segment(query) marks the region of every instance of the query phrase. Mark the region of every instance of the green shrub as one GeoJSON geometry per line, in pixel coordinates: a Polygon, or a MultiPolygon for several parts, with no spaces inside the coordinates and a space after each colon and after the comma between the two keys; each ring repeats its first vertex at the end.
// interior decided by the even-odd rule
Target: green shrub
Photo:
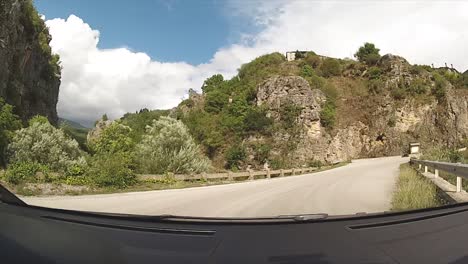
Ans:
{"type": "Polygon", "coordinates": [[[283,128],[288,129],[293,128],[302,110],[302,107],[298,106],[291,102],[286,102],[281,105],[281,106],[279,110],[280,118],[281,123],[282,121],[283,128]]]}
{"type": "Polygon", "coordinates": [[[268,54],[258,57],[249,63],[242,65],[238,72],[239,79],[249,79],[253,83],[257,83],[265,78],[273,75],[278,73],[279,69],[279,65],[285,61],[285,57],[281,54],[277,52],[268,54]]]}
{"type": "Polygon", "coordinates": [[[267,117],[265,112],[259,109],[255,108],[253,108],[248,111],[244,119],[244,127],[246,131],[260,132],[264,134],[268,132],[271,127],[273,123],[272,119],[267,117]]]}
{"type": "Polygon", "coordinates": [[[103,130],[99,136],[88,143],[88,146],[93,153],[100,154],[126,153],[130,153],[134,149],[135,143],[131,136],[132,131],[130,127],[124,125],[117,122],[114,122],[105,128],[103,130]]]}
{"type": "Polygon", "coordinates": [[[37,173],[41,172],[45,175],[47,175],[49,170],[48,171],[48,167],[35,162],[19,162],[17,163],[13,163],[9,165],[7,170],[3,178],[8,182],[12,184],[17,184],[25,182],[37,182],[37,173]]]}
{"type": "Polygon", "coordinates": [[[274,170],[282,169],[286,169],[290,167],[291,167],[291,163],[289,161],[286,157],[275,157],[277,158],[273,158],[270,162],[270,167],[274,170]]]}
{"type": "Polygon", "coordinates": [[[452,84],[456,84],[461,76],[458,73],[450,71],[451,70],[445,70],[443,73],[443,75],[445,79],[446,80],[452,84]]]}
{"type": "Polygon", "coordinates": [[[330,100],[327,100],[322,109],[320,112],[320,121],[322,125],[326,128],[331,128],[334,126],[336,117],[336,106],[334,102],[330,100]]]}
{"type": "Polygon", "coordinates": [[[322,89],[325,85],[327,80],[322,77],[318,76],[318,75],[312,67],[308,65],[304,65],[301,69],[300,76],[306,79],[310,85],[311,89],[322,89]]]}
{"type": "Polygon", "coordinates": [[[64,172],[69,167],[73,165],[86,165],[83,152],[76,141],[67,137],[63,131],[54,127],[43,118],[36,117],[31,120],[29,127],[16,131],[8,149],[10,153],[10,161],[15,163],[20,162],[27,162],[38,163],[49,166],[51,170],[64,172]]]}
{"type": "Polygon", "coordinates": [[[226,105],[228,104],[229,100],[229,95],[223,92],[218,90],[214,90],[206,94],[205,99],[205,104],[204,108],[206,112],[213,113],[215,114],[221,112],[226,105]]]}
{"type": "Polygon", "coordinates": [[[418,94],[425,94],[427,91],[427,85],[424,80],[420,78],[415,78],[408,87],[408,92],[413,95],[418,94]]]}
{"type": "Polygon", "coordinates": [[[68,185],[88,186],[92,186],[96,184],[95,183],[92,178],[88,177],[90,176],[81,175],[79,176],[68,176],[64,178],[61,182],[68,185]]]}
{"type": "Polygon", "coordinates": [[[80,176],[85,174],[86,172],[87,166],[79,164],[74,164],[70,166],[69,166],[65,172],[65,175],[68,176],[80,176]]]}
{"type": "Polygon", "coordinates": [[[44,116],[37,115],[33,117],[28,121],[29,126],[31,126],[35,124],[48,124],[49,122],[48,118],[44,116]]]}
{"type": "Polygon", "coordinates": [[[132,169],[131,170],[132,163],[131,159],[125,155],[121,153],[113,153],[115,154],[97,155],[90,159],[90,165],[88,170],[86,176],[94,182],[97,186],[102,187],[111,187],[124,188],[133,185],[136,181],[136,176],[132,169]]]}
{"type": "Polygon", "coordinates": [[[245,147],[239,144],[237,144],[228,149],[225,155],[226,159],[226,168],[235,170],[239,169],[242,164],[242,162],[246,160],[247,155],[245,147]]]}
{"type": "Polygon", "coordinates": [[[7,152],[7,147],[14,135],[13,131],[21,128],[21,122],[18,116],[13,113],[13,106],[6,104],[4,100],[0,96],[0,166],[5,166],[7,157],[6,150],[7,152]]]}
{"type": "Polygon", "coordinates": [[[336,59],[330,58],[326,58],[320,67],[321,72],[324,77],[339,76],[341,75],[342,69],[340,62],[336,59]]]}
{"type": "Polygon", "coordinates": [[[360,47],[356,53],[354,55],[359,61],[367,64],[368,65],[375,65],[380,58],[379,49],[375,47],[375,45],[371,43],[365,43],[364,45],[360,47]]]}
{"type": "Polygon", "coordinates": [[[304,59],[307,64],[313,68],[317,68],[320,65],[321,61],[320,57],[316,54],[313,52],[308,52],[305,57],[304,59]]]}
{"type": "Polygon", "coordinates": [[[224,77],[220,74],[216,74],[209,78],[205,80],[205,81],[202,87],[202,90],[205,94],[216,90],[220,90],[224,83],[224,77]]]}
{"type": "Polygon", "coordinates": [[[415,75],[419,75],[423,73],[424,72],[432,72],[433,70],[431,66],[427,65],[412,65],[410,68],[410,73],[415,75]]]}
{"type": "Polygon", "coordinates": [[[447,82],[444,78],[444,77],[439,74],[435,72],[434,71],[433,76],[435,84],[432,88],[431,92],[438,100],[442,100],[444,97],[445,99],[447,82]]]}
{"type": "Polygon", "coordinates": [[[147,132],[143,137],[142,141],[136,146],[136,157],[138,157],[139,168],[141,172],[160,174],[168,172],[179,173],[198,173],[206,171],[211,167],[209,159],[205,157],[196,143],[190,134],[187,128],[181,121],[168,117],[162,117],[158,120],[155,120],[152,126],[148,127],[147,132]]]}
{"type": "Polygon", "coordinates": [[[64,123],[60,124],[60,129],[68,136],[73,139],[77,141],[81,149],[85,151],[89,151],[89,149],[87,145],[87,135],[89,131],[89,129],[85,128],[77,128],[73,127],[67,123],[64,123]]]}
{"type": "Polygon", "coordinates": [[[424,152],[421,158],[427,160],[439,161],[455,163],[459,162],[464,163],[468,162],[468,160],[465,160],[464,153],[458,151],[454,149],[437,147],[433,147],[424,151],[424,152]]]}
{"type": "Polygon", "coordinates": [[[369,68],[367,74],[369,79],[372,80],[379,79],[381,77],[382,71],[379,67],[378,67],[373,66],[369,68]]]}
{"type": "Polygon", "coordinates": [[[319,160],[311,159],[313,160],[308,161],[307,165],[309,166],[307,167],[312,167],[319,168],[319,169],[323,166],[324,166],[323,162],[319,160]]]}
{"type": "Polygon", "coordinates": [[[304,78],[311,77],[312,77],[316,75],[314,69],[312,67],[308,65],[304,65],[301,69],[301,71],[300,76],[304,78]]]}
{"type": "Polygon", "coordinates": [[[207,113],[203,111],[190,111],[183,119],[184,124],[189,128],[191,134],[197,142],[203,145],[209,157],[213,157],[218,150],[225,142],[225,129],[221,126],[220,117],[217,115],[212,115],[207,113]]]}
{"type": "Polygon", "coordinates": [[[135,113],[127,113],[120,119],[120,123],[131,128],[132,132],[130,135],[134,142],[140,142],[142,137],[146,131],[146,127],[152,124],[153,120],[157,120],[162,116],[167,116],[171,110],[151,110],[146,109],[141,109],[135,113]]]}
{"type": "Polygon", "coordinates": [[[268,144],[259,144],[255,146],[255,157],[254,155],[255,160],[259,162],[259,163],[263,163],[269,159],[270,152],[272,148],[272,146],[268,144]]]}

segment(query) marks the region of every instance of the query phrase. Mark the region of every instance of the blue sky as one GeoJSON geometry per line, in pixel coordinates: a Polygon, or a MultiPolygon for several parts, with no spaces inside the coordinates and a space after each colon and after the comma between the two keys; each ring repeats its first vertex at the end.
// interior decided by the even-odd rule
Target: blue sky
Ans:
{"type": "Polygon", "coordinates": [[[464,72],[468,67],[468,32],[466,28],[468,21],[468,1],[415,1],[372,1],[268,0],[148,0],[131,1],[115,0],[34,0],[39,11],[46,16],[46,23],[52,36],[51,50],[61,56],[62,76],[57,109],[59,116],[84,123],[92,123],[106,112],[110,118],[118,118],[127,112],[134,112],[142,108],[155,109],[168,109],[174,107],[186,96],[189,89],[199,90],[205,79],[215,74],[222,74],[227,79],[235,76],[240,66],[263,54],[293,50],[311,50],[322,55],[341,58],[351,57],[364,42],[373,42],[380,49],[382,54],[390,53],[403,56],[412,63],[442,66],[445,62],[464,72]]]}
{"type": "Polygon", "coordinates": [[[81,18],[93,28],[99,30],[101,34],[99,48],[104,49],[126,47],[132,50],[148,53],[152,59],[163,62],[172,61],[185,61],[192,64],[206,63],[219,48],[236,41],[240,30],[233,27],[242,27],[242,23],[238,20],[236,24],[231,23],[223,1],[211,0],[191,1],[185,0],[148,0],[140,1],[118,0],[81,0],[77,1],[67,0],[36,0],[35,4],[41,14],[45,15],[46,19],[59,18],[67,18],[71,13],[81,18]]]}

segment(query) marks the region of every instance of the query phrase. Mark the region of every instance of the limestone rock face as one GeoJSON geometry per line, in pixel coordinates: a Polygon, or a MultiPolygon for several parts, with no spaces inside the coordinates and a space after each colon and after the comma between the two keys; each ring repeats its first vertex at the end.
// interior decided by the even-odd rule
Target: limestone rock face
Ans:
{"type": "Polygon", "coordinates": [[[302,125],[308,137],[317,138],[319,137],[321,132],[320,117],[321,105],[325,102],[326,98],[322,91],[315,89],[311,89],[307,81],[301,77],[297,76],[278,77],[272,77],[259,85],[257,93],[257,106],[266,105],[268,109],[268,113],[273,119],[277,120],[281,118],[281,109],[289,105],[291,105],[300,109],[300,113],[297,118],[296,123],[302,125]]]}
{"type": "Polygon", "coordinates": [[[91,142],[100,137],[102,131],[113,123],[113,121],[109,120],[102,120],[102,119],[98,121],[97,122],[94,128],[89,131],[87,135],[87,142],[91,142]]]}
{"type": "MultiPolygon", "coordinates": [[[[440,102],[434,97],[429,97],[423,102],[413,98],[407,98],[403,100],[396,100],[388,96],[380,96],[377,101],[360,100],[357,107],[366,114],[355,119],[351,122],[339,123],[330,131],[323,128],[320,122],[320,112],[327,97],[319,90],[312,90],[302,77],[273,77],[267,80],[257,87],[257,104],[266,108],[269,114],[276,122],[280,121],[283,108],[289,104],[300,107],[300,113],[295,121],[296,134],[290,131],[275,131],[274,137],[274,152],[276,156],[286,155],[298,165],[305,165],[311,160],[318,160],[329,163],[334,163],[359,158],[400,155],[406,151],[410,142],[420,142],[424,148],[440,146],[456,146],[468,137],[468,97],[457,91],[447,82],[447,92],[444,101],[440,102]],[[285,146],[293,146],[282,152],[277,150],[285,146]]],[[[434,86],[429,76],[419,74],[415,76],[409,69],[410,65],[401,57],[386,54],[380,61],[387,71],[387,78],[396,82],[400,78],[404,81],[410,81],[415,78],[427,78],[428,87],[434,86]]],[[[338,114],[346,116],[348,121],[352,114],[347,112],[339,112],[338,114]]]]}
{"type": "Polygon", "coordinates": [[[331,163],[336,163],[353,159],[361,154],[362,150],[366,148],[366,144],[368,144],[369,140],[367,133],[368,127],[361,122],[359,122],[351,126],[346,129],[340,129],[336,135],[332,139],[327,149],[326,155],[324,158],[325,161],[331,163]]]}
{"type": "Polygon", "coordinates": [[[6,102],[14,106],[17,113],[24,121],[35,115],[42,115],[48,117],[53,124],[57,124],[58,120],[56,109],[60,83],[60,73],[55,72],[51,72],[50,67],[51,56],[50,52],[44,50],[49,50],[48,43],[50,40],[50,35],[44,31],[39,35],[37,23],[31,20],[31,10],[27,5],[27,1],[19,0],[2,0],[0,3],[0,96],[4,98],[6,102]],[[41,42],[38,38],[42,38],[41,42]]]}
{"type": "Polygon", "coordinates": [[[382,56],[378,62],[379,67],[380,67],[393,76],[405,76],[403,75],[409,76],[410,74],[410,65],[406,59],[402,57],[395,55],[389,54],[385,54],[387,55],[382,56]]]}

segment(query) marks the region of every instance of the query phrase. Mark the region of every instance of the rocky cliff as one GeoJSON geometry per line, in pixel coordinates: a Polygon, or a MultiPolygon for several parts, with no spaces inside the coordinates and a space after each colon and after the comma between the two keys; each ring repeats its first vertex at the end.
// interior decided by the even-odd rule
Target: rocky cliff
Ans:
{"type": "Polygon", "coordinates": [[[468,72],[461,73],[451,67],[436,68],[425,65],[413,65],[400,56],[388,54],[371,63],[347,59],[328,58],[309,51],[303,58],[288,62],[282,54],[274,53],[261,56],[242,66],[236,76],[228,81],[218,74],[206,80],[202,95],[191,92],[189,98],[174,109],[173,114],[184,122],[216,166],[235,170],[250,167],[262,168],[267,161],[274,169],[323,163],[334,163],[351,159],[406,154],[409,150],[409,142],[419,142],[423,151],[433,147],[461,147],[468,143],[468,72]]]}
{"type": "Polygon", "coordinates": [[[401,57],[387,54],[380,59],[378,66],[382,71],[379,77],[379,92],[361,94],[344,90],[365,76],[368,69],[357,73],[352,77],[341,77],[332,79],[338,92],[337,113],[337,123],[333,129],[326,129],[320,122],[320,112],[326,99],[320,90],[311,88],[306,80],[297,76],[275,76],[260,84],[257,89],[257,104],[266,106],[269,114],[276,120],[280,119],[280,110],[286,102],[301,108],[300,113],[295,120],[295,124],[299,129],[299,136],[294,138],[288,133],[274,136],[275,148],[295,141],[296,148],[292,149],[290,155],[295,162],[304,163],[311,159],[331,163],[357,158],[400,155],[408,151],[408,143],[413,142],[420,142],[424,148],[439,146],[457,146],[468,137],[468,91],[464,89],[456,89],[449,81],[439,81],[436,72],[411,70],[413,66],[401,57]],[[401,97],[396,93],[403,85],[407,91],[417,89],[414,95],[401,97]],[[431,94],[438,85],[443,85],[444,93],[440,98],[431,94]],[[421,85],[420,89],[415,85],[421,85]]]}
{"type": "Polygon", "coordinates": [[[31,0],[1,0],[0,5],[0,94],[7,102],[15,107],[15,111],[24,121],[35,115],[46,115],[52,123],[57,124],[58,120],[56,108],[60,83],[60,67],[58,63],[58,56],[52,54],[49,45],[51,38],[44,23],[33,6],[31,0]]]}

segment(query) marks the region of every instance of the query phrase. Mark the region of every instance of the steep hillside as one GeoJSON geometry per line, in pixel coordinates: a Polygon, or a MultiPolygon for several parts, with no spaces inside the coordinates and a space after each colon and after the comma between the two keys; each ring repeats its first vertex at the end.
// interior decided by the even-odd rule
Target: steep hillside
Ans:
{"type": "Polygon", "coordinates": [[[49,44],[51,38],[44,23],[33,6],[31,0],[1,0],[0,5],[0,96],[4,98],[7,103],[13,105],[16,112],[24,121],[35,115],[47,116],[52,123],[57,124],[58,120],[56,109],[60,82],[60,69],[58,56],[52,54],[49,44]]]}
{"type": "Polygon", "coordinates": [[[448,68],[433,68],[429,66],[411,65],[402,57],[391,55],[369,57],[360,62],[348,59],[344,60],[324,57],[311,52],[293,61],[287,62],[279,52],[263,56],[241,67],[239,74],[230,80],[224,80],[222,76],[216,75],[208,79],[202,88],[203,94],[190,93],[190,99],[183,101],[172,114],[186,122],[194,136],[205,148],[206,152],[218,167],[241,169],[248,166],[261,167],[266,160],[274,167],[279,167],[336,162],[361,157],[373,157],[391,155],[400,155],[407,152],[408,143],[414,141],[421,142],[423,147],[432,146],[457,146],[468,137],[468,76],[448,68]]]}

